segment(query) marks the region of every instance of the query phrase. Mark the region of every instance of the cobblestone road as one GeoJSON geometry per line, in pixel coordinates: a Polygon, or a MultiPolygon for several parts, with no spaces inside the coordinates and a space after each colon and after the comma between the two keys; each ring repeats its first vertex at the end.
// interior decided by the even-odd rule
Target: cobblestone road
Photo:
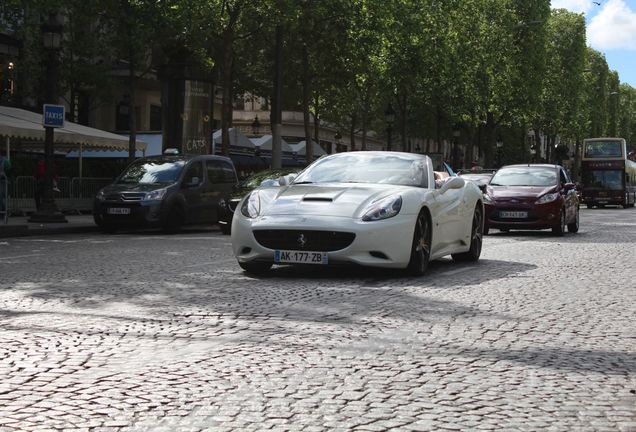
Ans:
{"type": "Polygon", "coordinates": [[[11,239],[0,242],[0,430],[188,431],[211,430],[359,430],[364,431],[475,430],[636,431],[636,210],[583,210],[580,234],[556,238],[547,232],[488,235],[479,264],[456,264],[449,260],[435,261],[426,277],[412,278],[399,273],[345,269],[275,269],[267,278],[251,278],[242,273],[232,257],[228,238],[215,231],[188,232],[172,236],[150,233],[11,239]]]}

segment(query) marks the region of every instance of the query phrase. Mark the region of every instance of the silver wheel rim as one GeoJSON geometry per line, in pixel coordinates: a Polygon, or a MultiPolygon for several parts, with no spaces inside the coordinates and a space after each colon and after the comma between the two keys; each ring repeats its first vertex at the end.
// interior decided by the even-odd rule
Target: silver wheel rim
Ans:
{"type": "Polygon", "coordinates": [[[424,216],[420,216],[417,223],[417,227],[419,235],[417,241],[415,249],[419,257],[419,264],[420,270],[426,266],[430,252],[430,246],[428,238],[429,236],[429,226],[428,222],[424,216]]]}

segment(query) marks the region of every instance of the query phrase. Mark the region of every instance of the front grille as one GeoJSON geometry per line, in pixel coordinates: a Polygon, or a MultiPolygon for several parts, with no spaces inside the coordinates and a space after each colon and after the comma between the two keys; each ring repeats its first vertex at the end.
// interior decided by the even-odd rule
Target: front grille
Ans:
{"type": "Polygon", "coordinates": [[[262,246],[270,249],[279,250],[303,250],[321,252],[327,252],[340,250],[349,246],[355,238],[355,233],[329,231],[295,230],[255,230],[253,233],[258,243],[262,246]]]}
{"type": "Polygon", "coordinates": [[[141,201],[145,197],[145,193],[141,192],[122,192],[121,197],[122,201],[141,201]]]}

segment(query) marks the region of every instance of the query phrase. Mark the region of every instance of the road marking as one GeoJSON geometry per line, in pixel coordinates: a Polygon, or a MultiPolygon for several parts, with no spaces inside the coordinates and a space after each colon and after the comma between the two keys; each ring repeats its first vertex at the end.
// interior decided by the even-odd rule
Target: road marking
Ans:
{"type": "Polygon", "coordinates": [[[30,255],[26,255],[7,257],[0,257],[0,260],[14,259],[19,258],[41,256],[45,254],[28,254],[30,255]]]}

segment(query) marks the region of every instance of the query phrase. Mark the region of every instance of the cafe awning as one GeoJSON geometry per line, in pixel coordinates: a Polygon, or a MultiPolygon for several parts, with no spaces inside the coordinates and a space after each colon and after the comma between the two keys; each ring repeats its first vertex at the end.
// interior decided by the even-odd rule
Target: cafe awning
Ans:
{"type": "MultiPolygon", "coordinates": [[[[82,148],[86,150],[127,150],[129,143],[128,138],[123,136],[71,122],[65,121],[64,128],[56,128],[54,136],[54,150],[66,152],[82,148]]],[[[42,114],[12,107],[0,106],[0,136],[20,139],[21,143],[20,149],[42,149],[45,135],[45,130],[42,124],[42,114]]],[[[136,150],[145,151],[147,146],[144,141],[136,140],[136,150]]]]}

